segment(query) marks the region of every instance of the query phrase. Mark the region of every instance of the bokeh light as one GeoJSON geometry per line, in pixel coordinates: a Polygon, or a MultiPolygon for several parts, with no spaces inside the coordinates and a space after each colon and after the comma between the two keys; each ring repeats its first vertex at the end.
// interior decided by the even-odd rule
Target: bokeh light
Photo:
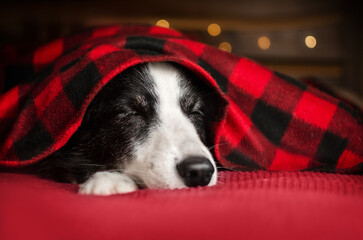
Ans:
{"type": "Polygon", "coordinates": [[[305,45],[309,48],[315,48],[317,43],[316,38],[313,36],[306,36],[305,39],[305,45]]]}
{"type": "Polygon", "coordinates": [[[269,38],[265,36],[261,36],[260,38],[259,36],[257,43],[259,48],[263,50],[266,50],[270,48],[271,43],[269,38]]]}
{"type": "Polygon", "coordinates": [[[226,42],[223,42],[219,44],[219,49],[223,50],[227,52],[231,52],[232,51],[232,47],[230,43],[226,42]]]}
{"type": "Polygon", "coordinates": [[[218,24],[214,23],[213,23],[209,25],[207,29],[208,33],[212,36],[218,36],[221,32],[221,28],[218,24]]]}
{"type": "Polygon", "coordinates": [[[164,19],[160,19],[162,20],[158,20],[156,23],[156,25],[162,27],[167,28],[171,27],[170,26],[169,22],[164,19]]]}

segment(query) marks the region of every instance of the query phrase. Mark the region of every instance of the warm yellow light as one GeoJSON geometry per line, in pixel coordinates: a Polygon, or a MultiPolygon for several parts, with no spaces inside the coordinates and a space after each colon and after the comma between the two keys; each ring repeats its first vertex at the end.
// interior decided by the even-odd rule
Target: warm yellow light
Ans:
{"type": "Polygon", "coordinates": [[[309,48],[315,48],[315,47],[317,43],[316,38],[313,36],[306,36],[305,41],[306,46],[309,48]]]}
{"type": "Polygon", "coordinates": [[[156,25],[162,27],[167,28],[171,27],[170,26],[169,22],[163,19],[159,20],[156,22],[156,25]]]}
{"type": "Polygon", "coordinates": [[[261,36],[260,38],[259,36],[257,43],[259,48],[263,50],[266,50],[270,48],[271,43],[269,38],[265,36],[261,36]]]}
{"type": "Polygon", "coordinates": [[[213,23],[209,25],[207,29],[208,33],[212,36],[217,36],[221,33],[221,29],[219,25],[215,23],[213,23]]]}
{"type": "Polygon", "coordinates": [[[229,52],[233,51],[232,50],[231,44],[227,42],[223,42],[219,44],[219,49],[229,52]]]}

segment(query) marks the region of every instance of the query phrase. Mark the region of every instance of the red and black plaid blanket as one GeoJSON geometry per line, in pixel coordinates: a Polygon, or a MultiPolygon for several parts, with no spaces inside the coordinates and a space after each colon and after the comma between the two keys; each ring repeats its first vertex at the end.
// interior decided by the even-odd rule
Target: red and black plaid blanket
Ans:
{"type": "Polygon", "coordinates": [[[190,69],[218,90],[221,96],[230,103],[224,110],[224,117],[215,124],[215,156],[222,165],[231,169],[304,170],[338,172],[363,172],[363,130],[361,113],[351,109],[340,100],[303,83],[268,69],[251,60],[228,53],[211,46],[190,40],[177,31],[154,26],[134,25],[122,25],[94,29],[90,31],[60,39],[39,48],[16,64],[8,65],[3,69],[0,100],[0,166],[24,166],[39,161],[63,146],[78,128],[87,107],[99,90],[115,76],[127,68],[139,63],[157,61],[171,61],[176,62],[190,69]]]}

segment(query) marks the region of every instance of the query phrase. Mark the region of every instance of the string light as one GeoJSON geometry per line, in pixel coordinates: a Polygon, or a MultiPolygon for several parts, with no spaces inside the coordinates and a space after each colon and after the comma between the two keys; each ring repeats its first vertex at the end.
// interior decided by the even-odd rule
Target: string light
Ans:
{"type": "Polygon", "coordinates": [[[162,27],[167,28],[171,27],[170,26],[169,22],[164,19],[160,19],[162,20],[158,20],[156,23],[156,25],[162,27]]]}
{"type": "Polygon", "coordinates": [[[207,29],[208,33],[212,36],[217,36],[221,33],[221,29],[219,25],[215,23],[213,23],[209,25],[207,29]]]}
{"type": "Polygon", "coordinates": [[[230,43],[226,42],[223,42],[219,44],[219,49],[223,50],[227,52],[231,52],[232,51],[232,47],[230,43]]]}
{"type": "Polygon", "coordinates": [[[266,50],[270,48],[271,43],[269,38],[265,36],[261,36],[260,38],[259,36],[257,43],[259,48],[263,50],[266,50]]]}
{"type": "Polygon", "coordinates": [[[315,48],[315,47],[317,43],[316,38],[313,36],[306,36],[305,39],[305,45],[309,48],[315,48]]]}

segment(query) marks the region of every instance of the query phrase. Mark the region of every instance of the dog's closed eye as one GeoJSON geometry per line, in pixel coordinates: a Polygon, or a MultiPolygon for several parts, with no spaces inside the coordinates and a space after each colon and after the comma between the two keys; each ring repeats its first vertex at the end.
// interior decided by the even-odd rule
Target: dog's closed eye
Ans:
{"type": "Polygon", "coordinates": [[[134,97],[120,100],[117,106],[116,112],[118,113],[116,117],[117,118],[123,118],[127,117],[136,116],[146,117],[150,112],[152,110],[146,98],[142,96],[136,96],[134,97]]]}
{"type": "Polygon", "coordinates": [[[202,99],[187,97],[189,98],[185,98],[181,99],[180,104],[183,111],[187,116],[194,117],[203,117],[205,114],[205,108],[201,100],[202,99]]]}
{"type": "Polygon", "coordinates": [[[147,99],[143,96],[139,96],[141,95],[137,96],[136,96],[129,101],[129,105],[135,115],[139,115],[143,116],[149,113],[150,109],[150,105],[147,99]]]}

